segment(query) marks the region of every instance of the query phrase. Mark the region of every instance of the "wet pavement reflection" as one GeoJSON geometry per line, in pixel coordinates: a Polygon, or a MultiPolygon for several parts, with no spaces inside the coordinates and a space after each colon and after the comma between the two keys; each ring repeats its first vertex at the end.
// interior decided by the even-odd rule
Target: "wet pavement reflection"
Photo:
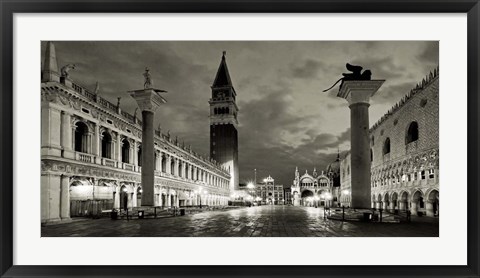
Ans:
{"type": "Polygon", "coordinates": [[[225,211],[209,211],[190,215],[155,219],[111,220],[106,218],[94,220],[89,219],[75,220],[69,223],[50,225],[42,227],[42,236],[52,236],[123,237],[379,237],[410,237],[414,236],[427,237],[437,237],[439,233],[438,219],[424,217],[413,219],[411,223],[378,223],[346,222],[324,219],[324,208],[283,206],[267,206],[241,208],[225,211]]]}

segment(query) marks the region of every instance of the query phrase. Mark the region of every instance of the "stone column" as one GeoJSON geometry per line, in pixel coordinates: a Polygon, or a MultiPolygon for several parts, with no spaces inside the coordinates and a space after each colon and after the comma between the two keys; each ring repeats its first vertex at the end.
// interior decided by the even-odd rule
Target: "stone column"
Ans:
{"type": "Polygon", "coordinates": [[[174,167],[173,171],[174,170],[172,174],[176,175],[174,176],[179,176],[179,168],[178,170],[179,166],[178,168],[179,164],[179,159],[175,158],[174,159],[174,167]]]}
{"type": "Polygon", "coordinates": [[[116,209],[120,209],[120,202],[121,188],[120,186],[116,186],[116,188],[114,200],[114,208],[116,209]]]}
{"type": "Polygon", "coordinates": [[[136,207],[138,206],[137,203],[137,194],[138,186],[134,186],[132,201],[132,207],[136,207]]]}
{"type": "Polygon", "coordinates": [[[41,112],[41,155],[51,155],[60,157],[62,152],[61,139],[61,112],[58,108],[53,107],[48,103],[42,103],[41,112]]]}
{"type": "Polygon", "coordinates": [[[154,172],[155,168],[154,153],[154,134],[155,130],[154,125],[154,113],[161,104],[167,102],[164,98],[160,96],[159,92],[166,92],[161,90],[150,88],[150,76],[148,82],[146,81],[144,89],[129,92],[132,97],[136,100],[139,107],[142,112],[142,169],[141,173],[142,195],[142,206],[154,206],[154,172]]]}
{"type": "Polygon", "coordinates": [[[117,161],[119,162],[118,165],[121,165],[122,158],[121,157],[121,149],[122,147],[121,136],[118,132],[117,134],[116,145],[116,154],[115,156],[117,161]]]}
{"type": "Polygon", "coordinates": [[[136,168],[137,167],[139,162],[138,157],[138,152],[139,146],[136,140],[132,140],[134,141],[132,148],[133,150],[132,161],[131,159],[133,166],[134,164],[136,168]]]}
{"type": "Polygon", "coordinates": [[[351,193],[352,199],[351,203],[353,208],[369,208],[371,204],[371,171],[369,125],[369,103],[370,99],[379,89],[385,80],[360,80],[358,81],[345,81],[342,86],[337,96],[345,99],[349,102],[351,125],[351,193]]]}
{"type": "MultiPolygon", "coordinates": [[[[100,143],[99,125],[97,124],[96,123],[94,127],[93,140],[93,151],[92,153],[97,157],[101,156],[100,155],[100,147],[101,141],[100,143]]],[[[98,162],[100,165],[100,159],[96,159],[98,162]]]]}
{"type": "Polygon", "coordinates": [[[173,173],[171,172],[172,168],[171,166],[172,162],[172,157],[168,155],[167,158],[167,162],[165,166],[166,167],[165,172],[165,173],[169,174],[173,173]]]}
{"type": "Polygon", "coordinates": [[[42,173],[41,180],[41,223],[61,221],[60,212],[60,207],[61,197],[60,199],[61,191],[61,176],[56,174],[46,173],[42,173]]]}
{"type": "Polygon", "coordinates": [[[428,216],[432,216],[433,218],[434,214],[434,203],[432,201],[428,200],[427,199],[426,206],[426,215],[428,216]]]}
{"type": "Polygon", "coordinates": [[[410,207],[411,213],[412,215],[416,215],[417,213],[417,201],[412,201],[411,204],[411,209],[410,207]]]}
{"type": "Polygon", "coordinates": [[[167,194],[166,195],[166,206],[168,207],[172,206],[171,201],[171,194],[169,193],[167,194]]]}
{"type": "Polygon", "coordinates": [[[386,202],[383,202],[383,207],[382,207],[384,211],[387,211],[388,207],[388,202],[384,201],[386,202]]]}
{"type": "Polygon", "coordinates": [[[61,144],[63,148],[63,157],[66,158],[74,159],[74,154],[72,145],[73,145],[72,133],[71,120],[71,116],[70,112],[62,111],[61,126],[61,144]]]}
{"type": "Polygon", "coordinates": [[[60,216],[62,220],[70,220],[70,193],[69,195],[70,189],[70,177],[62,174],[61,179],[60,200],[60,216]]]}
{"type": "Polygon", "coordinates": [[[401,211],[405,210],[405,201],[401,200],[399,202],[399,210],[401,211]]]}

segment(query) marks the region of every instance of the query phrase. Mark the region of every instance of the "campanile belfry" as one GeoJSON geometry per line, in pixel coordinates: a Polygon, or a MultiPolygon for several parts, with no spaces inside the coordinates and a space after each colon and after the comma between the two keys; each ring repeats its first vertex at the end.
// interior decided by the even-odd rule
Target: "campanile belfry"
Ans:
{"type": "Polygon", "coordinates": [[[238,189],[239,181],[238,158],[238,135],[237,128],[238,124],[237,115],[239,110],[236,104],[236,93],[230,77],[226,62],[226,52],[224,51],[222,57],[215,79],[211,87],[212,91],[212,95],[209,101],[210,107],[210,157],[214,159],[229,171],[231,177],[230,182],[230,190],[234,190],[238,189]]]}

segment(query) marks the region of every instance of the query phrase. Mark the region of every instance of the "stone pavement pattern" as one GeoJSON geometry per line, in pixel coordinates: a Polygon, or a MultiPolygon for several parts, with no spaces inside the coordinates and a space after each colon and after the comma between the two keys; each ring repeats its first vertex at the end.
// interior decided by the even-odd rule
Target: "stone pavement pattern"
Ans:
{"type": "Polygon", "coordinates": [[[438,237],[439,233],[438,219],[432,218],[413,218],[411,223],[396,224],[392,223],[377,223],[345,222],[323,219],[323,208],[283,206],[266,206],[243,208],[227,211],[213,211],[183,216],[153,219],[113,220],[108,219],[86,220],[75,220],[69,223],[58,224],[42,227],[42,237],[57,236],[64,237],[68,236],[77,237],[85,236],[90,237],[416,237],[438,237]]]}

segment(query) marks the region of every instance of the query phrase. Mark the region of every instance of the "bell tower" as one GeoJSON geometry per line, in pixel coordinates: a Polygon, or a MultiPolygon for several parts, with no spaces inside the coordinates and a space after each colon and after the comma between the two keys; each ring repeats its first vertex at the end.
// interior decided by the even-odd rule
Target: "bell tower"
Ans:
{"type": "Polygon", "coordinates": [[[237,190],[239,185],[238,154],[238,137],[237,128],[238,124],[237,115],[239,110],[236,104],[236,93],[231,80],[226,62],[226,51],[223,51],[222,57],[215,79],[211,87],[212,93],[210,101],[209,99],[210,109],[210,157],[214,159],[230,172],[230,191],[237,190]]]}

